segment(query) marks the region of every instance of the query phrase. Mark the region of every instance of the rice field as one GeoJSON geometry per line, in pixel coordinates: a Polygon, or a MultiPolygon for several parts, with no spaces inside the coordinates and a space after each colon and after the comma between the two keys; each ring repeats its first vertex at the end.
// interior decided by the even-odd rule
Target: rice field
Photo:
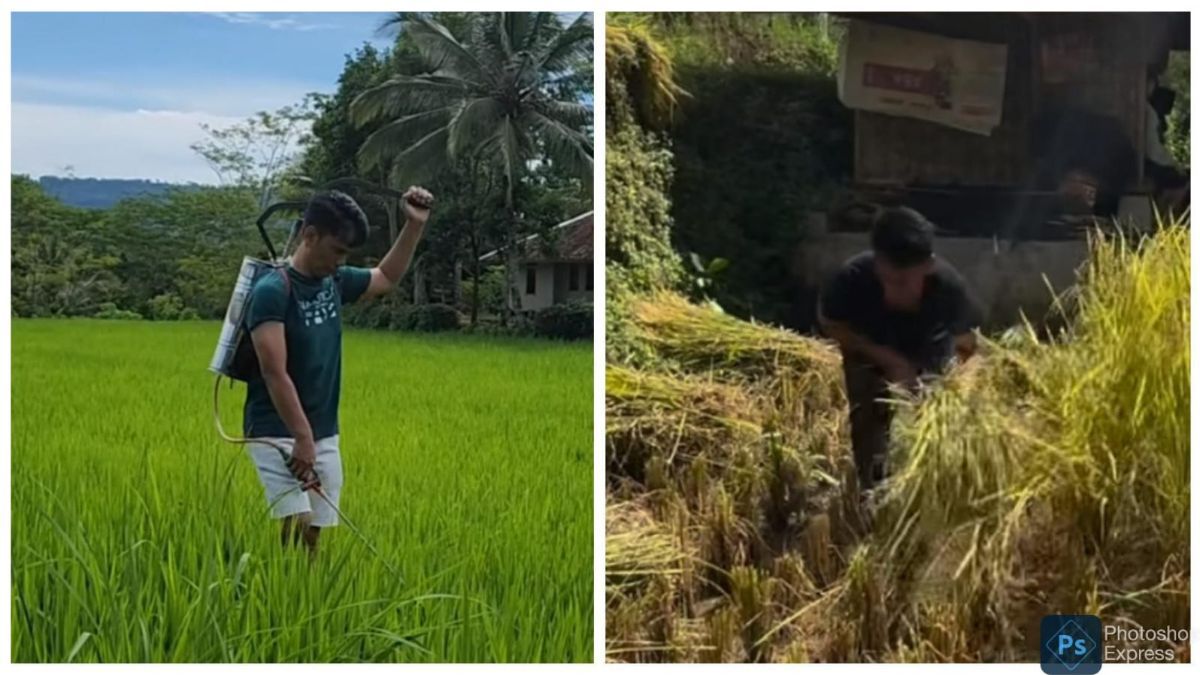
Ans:
{"type": "MultiPolygon", "coordinates": [[[[246,448],[221,442],[213,426],[212,377],[206,370],[220,324],[203,322],[168,323],[14,320],[12,423],[12,658],[18,662],[590,662],[592,658],[592,346],[461,336],[428,336],[347,331],[344,348],[341,435],[345,480],[340,507],[401,574],[398,579],[343,526],[323,532],[319,558],[312,568],[300,550],[283,551],[246,448]]],[[[222,389],[221,416],[228,431],[239,432],[244,385],[222,389]]]]}

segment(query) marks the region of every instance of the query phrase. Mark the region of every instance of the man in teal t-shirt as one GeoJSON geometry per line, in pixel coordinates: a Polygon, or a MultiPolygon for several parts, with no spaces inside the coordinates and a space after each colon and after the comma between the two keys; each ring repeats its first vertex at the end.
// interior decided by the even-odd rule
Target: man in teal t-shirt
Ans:
{"type": "Polygon", "coordinates": [[[244,319],[259,360],[259,372],[249,380],[244,411],[244,432],[247,438],[271,440],[288,448],[294,460],[290,469],[274,447],[262,442],[247,445],[274,516],[283,520],[282,544],[303,542],[312,556],[316,554],[320,528],[337,525],[337,514],[326,502],[302,489],[299,479],[315,472],[327,497],[337,505],[342,484],[338,414],[341,374],[341,307],[388,292],[404,276],[429,215],[432,196],[424,189],[412,187],[402,201],[407,223],[387,254],[374,269],[344,265],[348,252],[364,243],[368,230],[367,218],[354,199],[335,190],[315,196],[304,211],[299,244],[287,267],[260,278],[251,291],[244,319]]]}

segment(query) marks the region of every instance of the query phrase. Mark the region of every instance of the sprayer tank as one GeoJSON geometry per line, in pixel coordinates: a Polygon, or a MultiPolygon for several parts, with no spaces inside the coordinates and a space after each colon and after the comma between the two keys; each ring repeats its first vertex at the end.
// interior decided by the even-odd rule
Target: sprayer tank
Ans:
{"type": "Polygon", "coordinates": [[[259,277],[273,269],[274,265],[268,262],[247,256],[243,260],[236,283],[234,287],[216,349],[209,367],[210,371],[231,377],[231,369],[237,344],[238,334],[244,314],[247,301],[254,284],[259,277]]]}

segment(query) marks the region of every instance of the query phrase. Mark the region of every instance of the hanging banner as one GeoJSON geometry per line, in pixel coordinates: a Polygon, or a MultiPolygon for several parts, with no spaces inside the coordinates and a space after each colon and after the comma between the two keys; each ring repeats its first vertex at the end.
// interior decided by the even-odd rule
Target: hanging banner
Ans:
{"type": "Polygon", "coordinates": [[[849,108],[920,119],[983,135],[989,135],[1001,122],[1007,61],[1007,46],[955,39],[855,20],[851,20],[841,47],[838,80],[839,99],[849,108]]]}

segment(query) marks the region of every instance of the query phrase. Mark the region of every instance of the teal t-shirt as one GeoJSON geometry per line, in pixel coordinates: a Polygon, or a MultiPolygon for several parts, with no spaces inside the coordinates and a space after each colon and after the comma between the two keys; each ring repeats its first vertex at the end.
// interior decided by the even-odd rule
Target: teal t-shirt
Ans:
{"type": "MultiPolygon", "coordinates": [[[[287,371],[295,386],[304,411],[317,440],[338,434],[338,411],[341,370],[341,306],[355,302],[368,288],[372,274],[368,268],[341,266],[334,276],[318,279],[304,275],[289,266],[285,268],[290,280],[290,290],[278,270],[262,275],[251,291],[244,319],[248,330],[252,331],[263,322],[280,321],[284,323],[287,352],[287,371]]],[[[246,437],[293,437],[291,432],[276,411],[261,373],[255,373],[248,382],[243,429],[246,437]]]]}

